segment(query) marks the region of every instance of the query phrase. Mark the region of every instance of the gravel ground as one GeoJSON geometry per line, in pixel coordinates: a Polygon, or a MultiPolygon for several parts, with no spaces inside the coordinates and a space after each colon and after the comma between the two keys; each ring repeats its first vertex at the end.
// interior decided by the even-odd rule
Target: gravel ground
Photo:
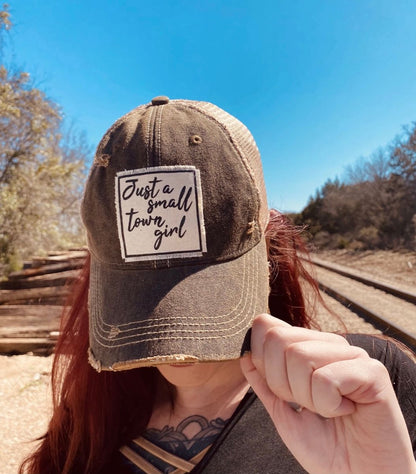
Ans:
{"type": "MultiPolygon", "coordinates": [[[[52,356],[46,357],[39,357],[31,355],[21,355],[17,356],[0,356],[0,397],[1,401],[0,420],[0,474],[16,474],[21,461],[35,446],[33,440],[42,435],[46,428],[51,408],[51,402],[49,378],[52,360],[52,356]]],[[[416,285],[416,253],[404,252],[367,252],[355,253],[344,251],[319,252],[319,257],[359,270],[366,274],[388,282],[402,286],[411,291],[415,291],[416,285]]],[[[343,323],[350,332],[374,332],[372,327],[347,310],[340,304],[324,295],[325,300],[332,311],[339,315],[342,322],[320,306],[318,313],[318,320],[323,330],[332,331],[343,331],[343,323]]]]}
{"type": "Polygon", "coordinates": [[[353,300],[363,306],[375,312],[387,321],[410,332],[416,338],[416,305],[396,297],[381,290],[373,288],[369,293],[368,286],[364,284],[334,273],[322,268],[317,268],[317,274],[320,282],[328,286],[353,300]]]}
{"type": "Polygon", "coordinates": [[[0,397],[2,406],[0,412],[0,474],[13,474],[17,473],[20,462],[35,446],[33,440],[42,435],[45,431],[51,411],[50,385],[49,380],[52,360],[52,356],[46,357],[39,357],[31,355],[21,355],[17,356],[0,356],[0,397]]]}

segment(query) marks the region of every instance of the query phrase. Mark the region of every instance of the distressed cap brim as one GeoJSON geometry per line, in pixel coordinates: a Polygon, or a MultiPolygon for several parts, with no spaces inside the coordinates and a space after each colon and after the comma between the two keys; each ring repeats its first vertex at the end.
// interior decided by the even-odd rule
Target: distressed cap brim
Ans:
{"type": "Polygon", "coordinates": [[[253,249],[236,259],[213,265],[189,264],[173,268],[145,269],[118,269],[99,261],[92,254],[91,265],[89,303],[90,319],[90,362],[98,370],[118,370],[169,363],[197,361],[214,361],[240,358],[244,338],[255,316],[268,310],[264,305],[269,291],[266,249],[264,238],[253,249]]]}

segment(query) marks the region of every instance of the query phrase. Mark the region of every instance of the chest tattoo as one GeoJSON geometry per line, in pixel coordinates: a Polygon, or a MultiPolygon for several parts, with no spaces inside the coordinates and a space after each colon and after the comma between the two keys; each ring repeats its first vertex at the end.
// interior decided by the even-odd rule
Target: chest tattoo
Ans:
{"type": "Polygon", "coordinates": [[[190,459],[208,446],[213,443],[228,421],[219,418],[209,421],[204,417],[200,415],[193,415],[186,418],[175,428],[166,425],[163,429],[149,429],[144,433],[144,437],[169,452],[185,459],[190,459]],[[194,426],[198,431],[190,438],[183,432],[192,424],[197,424],[197,428],[194,426]]]}

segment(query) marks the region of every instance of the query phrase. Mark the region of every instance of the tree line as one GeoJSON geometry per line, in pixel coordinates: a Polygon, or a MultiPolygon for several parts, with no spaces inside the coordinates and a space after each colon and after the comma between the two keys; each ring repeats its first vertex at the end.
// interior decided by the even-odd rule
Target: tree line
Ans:
{"type": "Polygon", "coordinates": [[[328,180],[309,200],[305,208],[299,213],[292,216],[296,224],[306,226],[312,243],[319,248],[380,249],[394,249],[403,248],[416,250],[416,121],[404,129],[388,146],[379,149],[366,159],[362,159],[354,165],[347,167],[344,179],[328,180]]]}
{"type": "Polygon", "coordinates": [[[5,4],[0,12],[0,56],[2,60],[0,67],[0,276],[21,266],[24,259],[47,251],[83,244],[83,235],[79,218],[79,205],[86,172],[85,167],[90,154],[89,148],[83,135],[64,125],[62,109],[39,89],[34,86],[28,73],[15,70],[14,66],[6,67],[3,60],[7,36],[12,24],[9,7],[5,4]]]}

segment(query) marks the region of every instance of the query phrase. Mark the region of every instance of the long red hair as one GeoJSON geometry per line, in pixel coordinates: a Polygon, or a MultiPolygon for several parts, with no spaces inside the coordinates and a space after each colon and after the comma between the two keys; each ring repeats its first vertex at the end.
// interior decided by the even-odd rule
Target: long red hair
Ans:
{"type": "MultiPolygon", "coordinates": [[[[89,258],[88,258],[75,286],[70,307],[63,315],[59,340],[56,345],[52,373],[53,412],[47,432],[41,439],[38,449],[23,462],[18,473],[43,474],[86,474],[105,473],[110,459],[121,445],[145,430],[153,408],[153,398],[159,374],[155,368],[142,368],[118,372],[97,372],[88,364],[88,308],[89,258]]],[[[270,276],[270,287],[269,306],[271,314],[296,326],[307,327],[314,325],[310,312],[306,310],[303,283],[307,283],[319,299],[319,288],[305,267],[304,261],[307,251],[298,229],[292,226],[287,217],[272,209],[266,233],[269,254],[270,276]]]]}

